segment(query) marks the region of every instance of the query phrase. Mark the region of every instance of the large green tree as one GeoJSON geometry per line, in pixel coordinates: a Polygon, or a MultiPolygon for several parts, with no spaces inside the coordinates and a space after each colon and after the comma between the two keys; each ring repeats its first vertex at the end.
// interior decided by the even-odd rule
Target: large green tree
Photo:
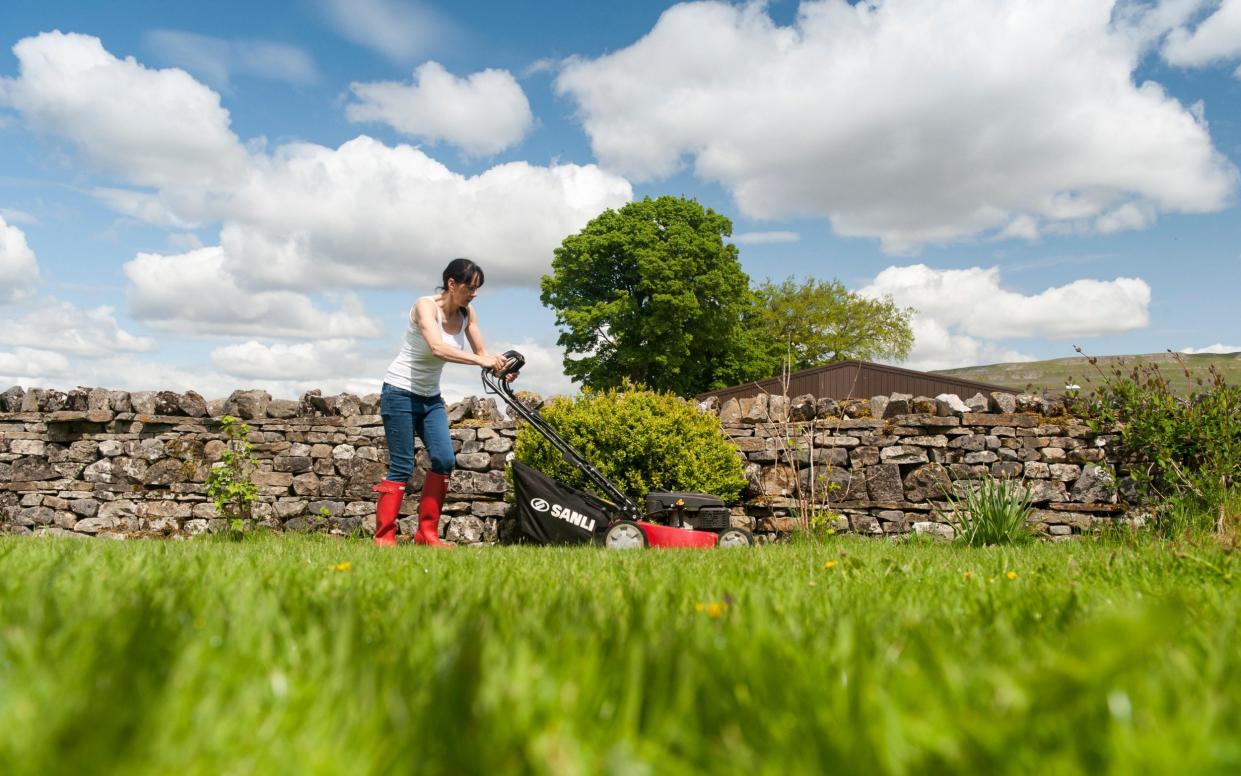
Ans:
{"type": "Polygon", "coordinates": [[[597,390],[620,386],[625,379],[686,396],[769,375],[770,349],[759,337],[753,322],[760,312],[747,275],[741,270],[735,246],[725,241],[732,229],[730,220],[692,200],[666,196],[633,202],[617,210],[606,210],[555,250],[551,275],[543,276],[541,302],[553,310],[561,332],[558,342],[566,351],[564,369],[571,378],[597,390]]]}
{"type": "Polygon", "coordinates": [[[787,362],[792,370],[808,368],[828,362],[848,359],[871,360],[882,358],[901,360],[908,356],[914,340],[910,324],[911,309],[897,307],[890,298],[870,299],[849,291],[839,280],[821,281],[811,278],[800,284],[790,278],[778,284],[767,281],[757,289],[763,311],[761,327],[764,339],[770,344],[778,368],[787,362]]]}

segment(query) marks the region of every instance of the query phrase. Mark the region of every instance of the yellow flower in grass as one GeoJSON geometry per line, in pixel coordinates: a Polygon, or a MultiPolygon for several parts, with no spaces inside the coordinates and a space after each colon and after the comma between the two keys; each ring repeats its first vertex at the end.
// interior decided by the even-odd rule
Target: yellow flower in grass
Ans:
{"type": "Polygon", "coordinates": [[[974,576],[972,571],[966,570],[963,574],[963,578],[967,581],[972,580],[974,576]]]}
{"type": "Polygon", "coordinates": [[[352,566],[352,563],[348,561],[342,561],[344,562],[337,563],[331,566],[331,570],[338,572],[344,572],[350,570],[352,566]]]}
{"type": "Polygon", "coordinates": [[[823,569],[831,570],[836,567],[838,562],[835,560],[830,560],[824,563],[823,569]]]}
{"type": "Polygon", "coordinates": [[[1018,576],[1017,572],[1013,571],[1008,571],[1005,576],[1009,580],[1015,580],[1018,576]]]}
{"type": "Polygon", "coordinates": [[[715,601],[709,602],[698,602],[694,604],[695,612],[700,613],[704,613],[713,619],[717,619],[723,615],[727,610],[728,606],[727,602],[715,601]]]}

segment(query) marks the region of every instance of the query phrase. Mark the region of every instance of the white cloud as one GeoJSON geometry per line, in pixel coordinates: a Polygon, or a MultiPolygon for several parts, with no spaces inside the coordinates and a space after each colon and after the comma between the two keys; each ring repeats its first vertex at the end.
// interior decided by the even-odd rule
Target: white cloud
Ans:
{"type": "Polygon", "coordinates": [[[1034,360],[1032,356],[987,340],[952,332],[948,327],[933,318],[923,315],[914,315],[911,319],[911,326],[915,339],[909,358],[899,364],[905,368],[926,371],[987,364],[1017,362],[1034,360]]]}
{"type": "Polygon", "coordinates": [[[4,219],[11,224],[21,223],[28,224],[37,224],[38,220],[35,216],[25,211],[14,209],[4,208],[0,208],[0,219],[4,219]]]}
{"type": "Polygon", "coordinates": [[[246,167],[246,153],[229,127],[229,114],[220,104],[220,96],[179,69],[150,70],[131,58],[120,60],[105,50],[97,37],[51,32],[20,40],[13,48],[20,64],[20,77],[4,80],[4,100],[19,111],[27,125],[37,131],[62,137],[78,148],[91,163],[132,183],[154,186],[227,185],[235,182],[246,167]]]}
{"type": "Polygon", "coordinates": [[[359,137],[333,149],[311,144],[283,145],[272,157],[259,160],[250,179],[216,203],[226,221],[220,235],[229,268],[243,284],[256,288],[398,287],[428,289],[438,284],[442,268],[453,256],[470,256],[486,269],[489,283],[531,285],[549,268],[553,249],[606,208],[622,206],[633,194],[628,182],[594,167],[569,164],[540,167],[519,161],[495,166],[475,176],[462,176],[410,146],[389,147],[368,137],[359,137]]]}
{"type": "Polygon", "coordinates": [[[1241,345],[1225,345],[1221,343],[1217,343],[1202,348],[1184,347],[1179,352],[1186,354],[1232,354],[1241,353],[1241,345]]]}
{"type": "Polygon", "coordinates": [[[765,244],[794,243],[800,241],[800,234],[792,231],[759,231],[735,234],[730,240],[737,245],[753,244],[765,244]]]}
{"type": "MultiPolygon", "coordinates": [[[[319,386],[326,392],[348,391],[362,395],[379,391],[384,373],[396,352],[395,344],[391,351],[364,350],[352,339],[336,339],[316,342],[265,344],[254,340],[218,348],[211,352],[211,362],[220,373],[245,384],[283,386],[282,390],[299,392],[319,386]]],[[[513,387],[547,396],[558,394],[575,394],[580,391],[563,372],[563,355],[558,347],[539,344],[531,340],[515,343],[501,340],[489,343],[489,352],[501,353],[514,348],[526,357],[526,365],[513,387]]],[[[479,368],[450,363],[445,365],[441,380],[441,391],[446,401],[453,402],[468,396],[484,396],[479,368]]],[[[503,402],[496,396],[497,403],[503,410],[503,402]]]]}
{"type": "Polygon", "coordinates": [[[433,142],[446,141],[474,156],[493,155],[521,141],[534,122],[526,95],[511,73],[505,70],[487,69],[462,78],[455,77],[436,62],[423,63],[414,71],[414,83],[385,82],[351,83],[350,89],[358,101],[347,106],[346,113],[348,120],[356,122],[376,121],[386,123],[403,134],[433,142]]]}
{"type": "Polygon", "coordinates": [[[121,328],[116,319],[113,308],[106,306],[89,309],[82,309],[71,303],[49,297],[38,299],[31,310],[21,317],[0,321],[0,345],[34,348],[87,357],[104,357],[120,352],[143,352],[154,349],[154,341],[149,338],[131,334],[121,328]]]}
{"type": "Polygon", "coordinates": [[[0,218],[0,304],[12,303],[28,296],[38,284],[40,274],[37,258],[33,250],[28,245],[24,232],[17,227],[8,225],[4,218],[0,218]]]}
{"type": "MultiPolygon", "coordinates": [[[[513,348],[522,353],[526,360],[526,364],[513,386],[515,390],[533,391],[544,397],[555,395],[572,395],[580,393],[580,387],[573,384],[563,371],[563,351],[555,345],[546,345],[528,339],[521,342],[500,340],[488,343],[488,352],[502,353],[513,348]]],[[[480,369],[459,365],[447,364],[442,377],[442,390],[446,400],[453,401],[469,395],[484,396],[480,369]]],[[[501,410],[505,409],[504,404],[498,397],[494,397],[501,410]]]]}
{"type": "Polygon", "coordinates": [[[302,85],[314,83],[318,76],[313,60],[302,48],[274,41],[241,39],[231,40],[177,30],[152,30],[145,35],[146,44],[164,62],[182,67],[218,89],[227,88],[233,74],[252,75],[302,85]]]}
{"type": "Polygon", "coordinates": [[[187,222],[180,217],[156,194],[128,189],[108,187],[96,187],[90,193],[113,210],[143,222],[169,229],[185,229],[196,225],[187,222]]]}
{"type": "Polygon", "coordinates": [[[380,331],[375,321],[366,315],[356,297],[345,294],[340,310],[322,311],[307,296],[287,291],[246,291],[227,269],[224,251],[216,245],[175,255],[141,253],[122,267],[131,282],[129,300],[133,315],[153,327],[194,335],[262,335],[280,337],[374,337],[380,331]]]}
{"type": "Polygon", "coordinates": [[[131,271],[166,266],[152,259],[130,262],[134,312],[175,330],[225,331],[244,336],[293,336],[313,330],[335,337],[369,336],[370,326],[360,315],[319,313],[306,298],[255,295],[271,290],[326,291],[363,287],[431,288],[447,260],[464,254],[482,263],[492,284],[532,285],[548,268],[554,247],[606,208],[622,206],[633,194],[628,182],[593,165],[534,166],[521,161],[499,165],[472,176],[460,175],[410,145],[390,147],[363,135],[334,149],[308,143],[289,143],[268,151],[261,142],[244,147],[232,131],[217,94],[179,70],[149,70],[132,59],[117,60],[93,37],[52,33],[20,41],[21,77],[5,82],[6,91],[31,127],[61,136],[127,183],[149,184],[154,189],[96,188],[95,195],[122,213],[168,228],[182,229],[220,223],[220,240],[212,259],[221,276],[197,277],[202,287],[251,300],[246,305],[218,304],[193,290],[176,271],[160,289],[131,271]],[[268,314],[281,334],[262,328],[268,314]]]}
{"type": "Polygon", "coordinates": [[[329,339],[311,342],[265,345],[254,340],[218,348],[211,352],[212,363],[224,373],[243,378],[298,380],[311,380],[367,374],[356,343],[349,339],[329,339]]]}
{"type": "Polygon", "coordinates": [[[375,51],[393,62],[404,63],[425,55],[432,48],[443,47],[459,36],[455,25],[427,4],[394,0],[321,0],[320,5],[327,19],[344,38],[375,51]]]}
{"type": "Polygon", "coordinates": [[[1186,26],[1179,26],[1169,34],[1162,49],[1162,55],[1171,64],[1190,67],[1207,65],[1241,57],[1241,0],[1222,0],[1217,9],[1191,31],[1186,26]]]}
{"type": "Polygon", "coordinates": [[[35,348],[18,347],[12,352],[0,351],[0,382],[33,385],[42,385],[41,381],[51,377],[65,377],[70,371],[70,361],[62,354],[47,350],[35,348]]]}
{"type": "Polygon", "coordinates": [[[886,268],[858,293],[871,298],[890,296],[900,307],[908,306],[943,324],[957,327],[965,334],[991,338],[1020,337],[1077,338],[1130,331],[1148,326],[1151,289],[1141,278],[1120,278],[1110,281],[1081,279],[1030,296],[1001,288],[999,267],[953,270],[937,270],[922,264],[886,268]]]}
{"type": "Polygon", "coordinates": [[[727,186],[743,213],[756,219],[825,214],[840,234],[878,237],[889,252],[980,235],[1034,236],[1049,229],[1134,228],[1162,212],[1210,212],[1226,207],[1238,179],[1236,168],[1214,148],[1205,123],[1152,82],[1134,84],[1133,73],[1150,39],[1113,20],[1114,0],[1044,1],[888,0],[852,5],[841,0],[801,3],[795,25],[781,28],[768,15],[764,4],[691,3],[671,7],[642,40],[605,56],[568,62],[556,80],[556,90],[574,100],[597,157],[606,168],[644,179],[667,177],[690,158],[698,176],[727,186]]]}

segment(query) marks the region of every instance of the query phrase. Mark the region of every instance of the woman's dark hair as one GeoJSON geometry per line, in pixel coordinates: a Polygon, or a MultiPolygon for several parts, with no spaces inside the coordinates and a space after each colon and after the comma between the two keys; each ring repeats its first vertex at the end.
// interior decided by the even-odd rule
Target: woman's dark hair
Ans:
{"type": "Polygon", "coordinates": [[[465,258],[456,258],[449,263],[443,272],[441,290],[446,290],[448,281],[453,280],[458,283],[467,285],[482,286],[484,282],[484,273],[481,267],[472,260],[465,258]]]}

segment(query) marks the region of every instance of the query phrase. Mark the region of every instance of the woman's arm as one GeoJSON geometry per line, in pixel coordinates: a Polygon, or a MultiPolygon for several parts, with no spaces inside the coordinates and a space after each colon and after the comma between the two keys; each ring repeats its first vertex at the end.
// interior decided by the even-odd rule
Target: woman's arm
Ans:
{"type": "Polygon", "coordinates": [[[436,315],[436,303],[431,299],[420,299],[414,309],[413,318],[422,336],[427,343],[432,355],[445,361],[477,366],[484,368],[496,368],[497,364],[503,366],[503,359],[487,355],[485,351],[480,352],[481,340],[473,322],[474,317],[471,313],[467,335],[474,353],[470,353],[445,343],[436,315]]]}
{"type": "Polygon", "coordinates": [[[487,360],[489,367],[498,372],[506,366],[506,362],[503,356],[489,354],[486,349],[481,330],[477,322],[477,318],[471,305],[467,306],[468,313],[467,324],[465,333],[467,339],[474,354],[487,360]]]}

